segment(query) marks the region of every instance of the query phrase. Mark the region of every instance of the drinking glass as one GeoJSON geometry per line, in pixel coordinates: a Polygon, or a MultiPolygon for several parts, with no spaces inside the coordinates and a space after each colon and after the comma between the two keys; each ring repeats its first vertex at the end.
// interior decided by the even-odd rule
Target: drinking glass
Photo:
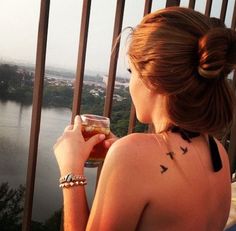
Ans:
{"type": "MultiPolygon", "coordinates": [[[[103,134],[108,138],[110,131],[110,119],[107,117],[91,114],[84,114],[80,116],[82,121],[82,134],[86,141],[87,140],[96,134],[103,134]]],[[[85,167],[98,167],[101,162],[103,162],[107,152],[107,149],[103,146],[103,142],[100,143],[96,145],[95,145],[90,154],[88,159],[85,163],[85,167]]]]}

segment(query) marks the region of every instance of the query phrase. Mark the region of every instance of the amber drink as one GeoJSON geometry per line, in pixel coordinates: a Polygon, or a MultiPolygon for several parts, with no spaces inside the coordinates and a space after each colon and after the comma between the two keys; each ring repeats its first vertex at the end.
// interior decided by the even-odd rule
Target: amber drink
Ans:
{"type": "MultiPolygon", "coordinates": [[[[110,122],[109,118],[101,116],[90,114],[83,114],[85,115],[81,115],[82,125],[82,132],[83,136],[86,140],[93,136],[97,134],[103,134],[108,138],[110,131],[110,122]]],[[[104,159],[106,155],[107,151],[107,149],[103,146],[103,142],[100,143],[94,146],[93,150],[92,150],[88,159],[85,164],[85,167],[97,167],[104,159]]]]}

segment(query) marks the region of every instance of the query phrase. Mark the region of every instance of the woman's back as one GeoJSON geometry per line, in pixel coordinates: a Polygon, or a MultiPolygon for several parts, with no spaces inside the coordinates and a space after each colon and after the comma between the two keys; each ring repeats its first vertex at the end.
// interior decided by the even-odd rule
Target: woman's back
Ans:
{"type": "MultiPolygon", "coordinates": [[[[221,144],[217,142],[220,153],[223,166],[221,170],[217,172],[213,171],[211,156],[206,136],[201,136],[191,139],[191,143],[183,140],[179,134],[168,132],[165,137],[154,134],[137,134],[133,135],[132,142],[136,139],[141,157],[143,169],[149,169],[143,173],[145,185],[149,185],[148,190],[148,202],[143,212],[137,229],[146,231],[151,230],[156,230],[169,231],[173,230],[177,231],[192,230],[211,231],[223,230],[225,224],[228,216],[230,205],[230,180],[229,167],[227,155],[221,144]]],[[[148,187],[144,187],[146,191],[148,187]]]]}
{"type": "MultiPolygon", "coordinates": [[[[198,12],[183,7],[169,7],[147,15],[142,20],[131,32],[127,52],[130,76],[129,90],[137,118],[141,123],[153,125],[156,134],[132,134],[118,140],[110,147],[104,162],[90,214],[86,205],[85,189],[79,188],[70,191],[64,190],[64,205],[65,222],[71,229],[66,230],[84,230],[121,231],[141,230],[150,231],[158,230],[165,231],[222,231],[227,220],[230,206],[230,173],[227,155],[221,144],[214,141],[213,137],[199,134],[207,134],[212,135],[221,133],[229,129],[234,117],[235,94],[229,86],[227,76],[234,68],[236,64],[236,34],[234,30],[228,29],[219,21],[215,21],[198,12]]],[[[66,129],[65,134],[58,142],[56,152],[62,175],[66,175],[66,170],[78,174],[84,174],[84,163],[95,144],[103,140],[93,137],[85,143],[80,130],[80,120],[76,119],[73,131],[66,129]],[[79,167],[75,166],[77,162],[79,167]]]]}

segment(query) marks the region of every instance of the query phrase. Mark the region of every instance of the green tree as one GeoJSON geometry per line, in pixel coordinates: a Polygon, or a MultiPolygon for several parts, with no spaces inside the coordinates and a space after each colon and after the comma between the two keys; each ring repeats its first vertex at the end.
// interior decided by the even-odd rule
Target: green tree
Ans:
{"type": "Polygon", "coordinates": [[[14,66],[6,64],[1,64],[0,67],[0,96],[4,96],[7,95],[8,92],[10,87],[10,84],[15,83],[13,84],[17,84],[18,83],[17,78],[17,66],[14,66]]]}
{"type": "Polygon", "coordinates": [[[44,225],[45,231],[59,231],[60,229],[61,222],[62,218],[62,209],[59,210],[55,212],[54,213],[49,219],[45,221],[44,225]]]}
{"type": "Polygon", "coordinates": [[[9,187],[8,183],[2,183],[0,186],[0,223],[1,231],[15,231],[20,230],[21,225],[21,221],[23,209],[23,199],[25,191],[25,187],[21,185],[16,189],[13,189],[9,187]]]}

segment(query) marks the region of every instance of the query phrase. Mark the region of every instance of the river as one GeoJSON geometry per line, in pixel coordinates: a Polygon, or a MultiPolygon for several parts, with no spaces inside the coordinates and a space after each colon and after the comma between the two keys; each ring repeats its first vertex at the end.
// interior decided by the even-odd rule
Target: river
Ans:
{"type": "MultiPolygon", "coordinates": [[[[66,126],[70,123],[71,111],[65,108],[43,108],[41,116],[41,124],[39,140],[37,164],[33,210],[32,219],[41,222],[50,217],[53,213],[61,208],[62,204],[62,194],[61,190],[58,186],[59,170],[54,156],[52,147],[56,140],[61,134],[66,126]]],[[[27,106],[11,101],[0,101],[0,183],[4,182],[8,182],[11,187],[16,188],[21,184],[25,185],[27,170],[28,152],[30,133],[32,106],[27,106]]],[[[90,169],[86,168],[85,174],[88,180],[88,184],[86,188],[88,199],[91,205],[96,179],[96,169],[90,169]]]]}

